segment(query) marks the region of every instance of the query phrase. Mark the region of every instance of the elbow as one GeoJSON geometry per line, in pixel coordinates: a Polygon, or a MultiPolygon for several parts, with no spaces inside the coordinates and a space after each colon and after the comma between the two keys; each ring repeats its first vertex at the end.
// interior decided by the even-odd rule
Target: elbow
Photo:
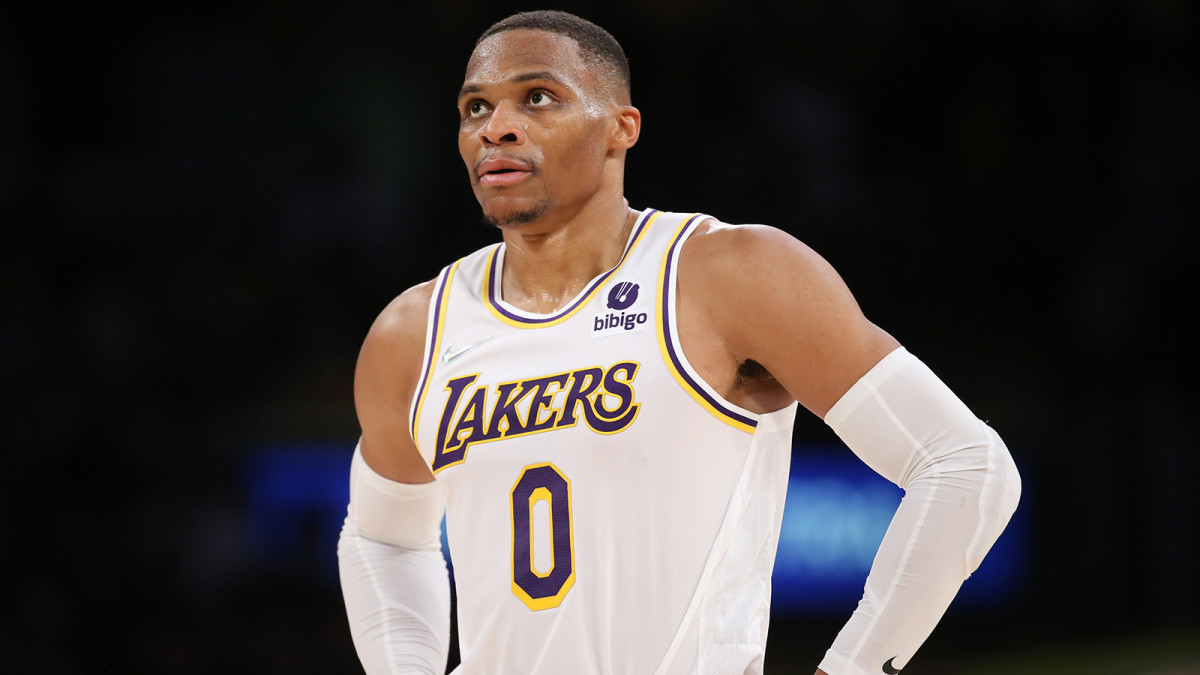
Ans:
{"type": "Polygon", "coordinates": [[[975,531],[966,550],[967,575],[975,570],[1007,526],[1018,505],[1022,490],[1021,477],[1011,454],[996,432],[986,425],[981,423],[987,434],[987,467],[986,478],[977,486],[978,508],[975,519],[975,531]]]}
{"type": "Polygon", "coordinates": [[[1019,471],[1011,454],[999,436],[990,427],[986,427],[994,444],[994,453],[997,466],[996,475],[998,482],[998,490],[1000,494],[998,508],[1002,518],[1002,522],[1006,524],[1016,509],[1019,502],[1022,490],[1022,481],[1019,471]]]}
{"type": "Polygon", "coordinates": [[[980,420],[979,425],[982,430],[982,435],[973,452],[967,453],[963,460],[964,468],[969,468],[971,492],[978,499],[980,520],[992,523],[996,537],[1002,531],[1017,508],[1022,490],[1021,476],[1010,452],[1001,438],[990,426],[980,420]]]}

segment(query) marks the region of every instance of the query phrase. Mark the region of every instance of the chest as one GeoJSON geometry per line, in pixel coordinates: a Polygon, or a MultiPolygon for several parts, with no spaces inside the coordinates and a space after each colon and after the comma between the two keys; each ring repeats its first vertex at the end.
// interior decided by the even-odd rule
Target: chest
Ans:
{"type": "Polygon", "coordinates": [[[633,424],[648,397],[661,400],[664,371],[651,292],[642,293],[644,283],[632,277],[614,284],[611,292],[599,293],[563,320],[547,326],[515,326],[466,296],[457,304],[452,296],[443,315],[443,344],[435,355],[421,408],[416,417],[415,438],[434,471],[463,462],[472,446],[543,434],[559,433],[576,428],[602,435],[621,434],[633,424]]]}

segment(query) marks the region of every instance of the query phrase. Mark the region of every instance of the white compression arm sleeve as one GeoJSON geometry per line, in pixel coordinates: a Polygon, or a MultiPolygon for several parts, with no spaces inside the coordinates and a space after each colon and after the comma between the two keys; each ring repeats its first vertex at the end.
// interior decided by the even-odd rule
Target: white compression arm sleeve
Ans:
{"type": "Polygon", "coordinates": [[[1019,500],[1020,479],[1010,454],[997,434],[974,415],[926,365],[901,347],[882,359],[835,404],[824,420],[867,465],[905,490],[905,495],[883,539],[866,582],[864,597],[819,666],[830,675],[876,675],[901,669],[933,630],[962,583],[976,568],[1005,527],[1019,500]]]}
{"type": "Polygon", "coordinates": [[[351,500],[338,545],[340,579],[354,645],[364,668],[369,675],[410,673],[444,675],[449,647],[450,602],[448,574],[440,545],[441,520],[444,510],[443,486],[436,481],[424,484],[403,484],[388,480],[371,469],[356,448],[351,466],[351,500]]]}

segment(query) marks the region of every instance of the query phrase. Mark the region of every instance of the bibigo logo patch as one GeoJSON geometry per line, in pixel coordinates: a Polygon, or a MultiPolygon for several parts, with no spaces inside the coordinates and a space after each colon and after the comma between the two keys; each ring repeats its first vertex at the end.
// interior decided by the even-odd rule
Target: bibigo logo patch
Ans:
{"type": "Polygon", "coordinates": [[[650,326],[649,313],[640,309],[649,304],[648,300],[639,301],[640,284],[630,281],[621,281],[613,284],[608,291],[603,311],[593,316],[592,337],[596,338],[645,330],[650,326]]]}

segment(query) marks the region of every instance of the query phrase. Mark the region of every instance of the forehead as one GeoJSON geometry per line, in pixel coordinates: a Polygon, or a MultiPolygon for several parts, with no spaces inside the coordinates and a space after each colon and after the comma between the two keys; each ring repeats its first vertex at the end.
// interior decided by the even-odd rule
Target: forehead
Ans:
{"type": "Polygon", "coordinates": [[[525,72],[540,71],[549,71],[568,84],[579,86],[585,81],[588,71],[579,47],[575,40],[567,36],[540,30],[524,29],[515,29],[496,34],[486,39],[477,46],[468,63],[465,78],[464,85],[486,86],[508,80],[525,72]]]}

